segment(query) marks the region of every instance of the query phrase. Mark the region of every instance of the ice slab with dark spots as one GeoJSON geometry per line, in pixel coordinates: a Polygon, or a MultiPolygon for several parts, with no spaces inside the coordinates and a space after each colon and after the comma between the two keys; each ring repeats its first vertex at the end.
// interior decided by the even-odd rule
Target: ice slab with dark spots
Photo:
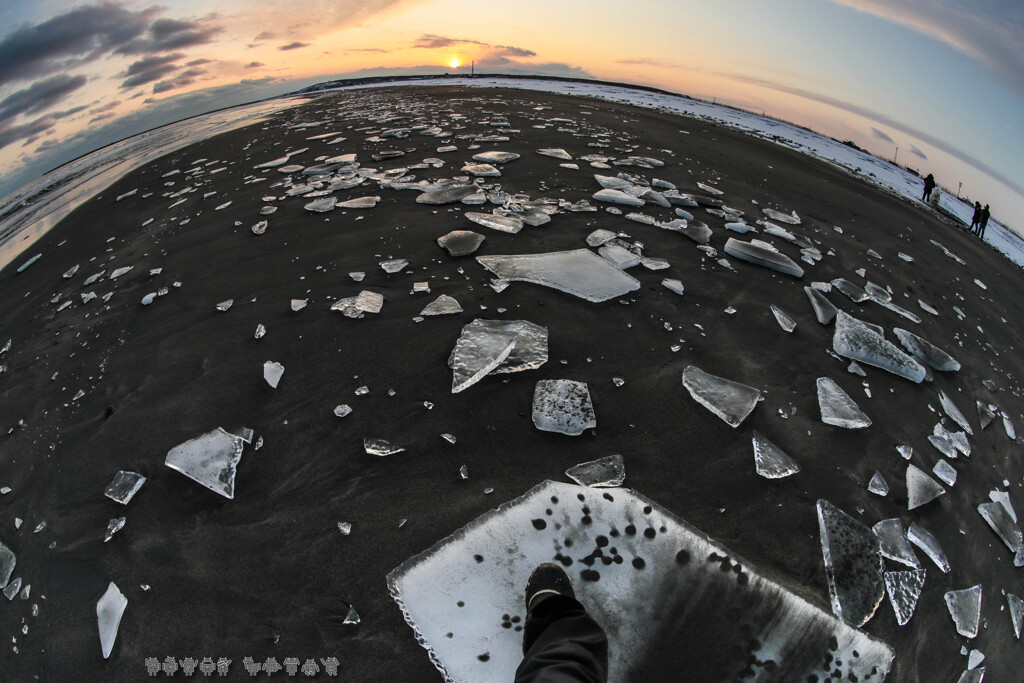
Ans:
{"type": "Polygon", "coordinates": [[[837,314],[833,339],[833,349],[840,355],[863,364],[871,365],[918,383],[924,380],[926,372],[924,367],[915,359],[904,352],[859,320],[840,311],[837,314]]]}
{"type": "Polygon", "coordinates": [[[454,230],[438,238],[437,241],[438,245],[447,250],[450,255],[454,257],[470,255],[478,249],[485,239],[485,236],[472,231],[462,230],[454,230]]]}
{"type": "Polygon", "coordinates": [[[926,576],[926,570],[922,569],[909,571],[889,572],[884,573],[884,580],[890,603],[896,616],[898,624],[902,627],[908,623],[914,612],[923,587],[926,576]]]}
{"type": "Polygon", "coordinates": [[[587,383],[565,379],[557,380],[541,380],[537,382],[534,392],[532,414],[534,424],[539,430],[575,436],[582,434],[584,430],[597,426],[596,416],[587,383]]]}
{"type": "Polygon", "coordinates": [[[171,449],[165,459],[165,465],[181,473],[213,491],[229,499],[234,498],[236,468],[240,460],[245,443],[243,439],[218,428],[185,442],[171,449]]]}
{"type": "Polygon", "coordinates": [[[819,377],[817,381],[817,393],[822,422],[835,426],[850,429],[859,429],[871,426],[871,420],[861,411],[859,407],[842,389],[835,381],[827,377],[819,377]]]}
{"type": "Polygon", "coordinates": [[[851,626],[860,627],[872,617],[884,597],[883,565],[878,538],[868,527],[825,500],[819,500],[817,504],[820,538],[833,613],[851,626]]]}
{"type": "Polygon", "coordinates": [[[912,464],[908,464],[906,472],[906,485],[908,496],[908,511],[920,507],[946,493],[945,489],[932,479],[922,470],[912,464]]]}
{"type": "Polygon", "coordinates": [[[810,301],[817,320],[824,325],[828,324],[837,316],[838,310],[821,292],[814,288],[810,287],[803,287],[810,301]]]}
{"type": "Polygon", "coordinates": [[[579,485],[598,488],[618,487],[623,484],[625,476],[625,469],[623,457],[619,453],[591,461],[580,463],[566,470],[565,474],[579,485]]]}
{"type": "Polygon", "coordinates": [[[710,374],[691,364],[682,372],[682,383],[693,399],[734,428],[738,426],[753,410],[761,397],[761,392],[755,388],[710,374]]]}
{"type": "Polygon", "coordinates": [[[117,636],[121,619],[127,605],[127,599],[113,582],[110,582],[104,594],[97,603],[96,608],[98,626],[102,655],[104,659],[109,658],[117,636]]]}
{"type": "Polygon", "coordinates": [[[800,465],[781,449],[755,430],[752,436],[756,472],[761,476],[770,479],[782,478],[800,472],[800,465]]]}
{"type": "Polygon", "coordinates": [[[482,256],[476,258],[479,263],[503,280],[531,282],[569,293],[592,302],[601,302],[621,296],[640,287],[640,282],[586,248],[576,250],[535,254],[482,256]]]}
{"type": "Polygon", "coordinates": [[[787,256],[757,244],[744,242],[729,237],[724,248],[726,253],[741,260],[799,278],[803,278],[804,270],[787,256]]]}
{"type": "Polygon", "coordinates": [[[387,578],[390,591],[420,643],[444,678],[460,683],[511,679],[522,658],[522,632],[514,628],[525,620],[522,589],[534,567],[543,562],[561,563],[569,574],[577,596],[597,622],[605,627],[609,640],[608,681],[655,680],[668,671],[684,671],[691,681],[734,681],[827,680],[836,670],[843,680],[882,681],[888,672],[894,655],[890,647],[845,624],[768,579],[729,550],[652,501],[628,489],[596,489],[549,481],[489,512],[393,570],[387,578]]]}
{"type": "Polygon", "coordinates": [[[128,504],[132,498],[146,481],[146,477],[138,473],[121,470],[115,476],[108,486],[105,491],[105,495],[109,498],[124,505],[128,504]]]}
{"type": "Polygon", "coordinates": [[[1024,538],[1021,530],[1004,506],[997,502],[986,502],[978,505],[977,509],[979,513],[1012,553],[1017,553],[1024,545],[1024,538]]]}
{"type": "Polygon", "coordinates": [[[948,372],[960,370],[960,363],[948,354],[926,340],[906,330],[894,327],[893,332],[907,351],[935,370],[948,372]]]}
{"type": "Polygon", "coordinates": [[[982,586],[979,584],[966,589],[946,592],[944,596],[947,608],[959,634],[968,638],[973,638],[977,636],[979,626],[982,595],[982,586]]]}

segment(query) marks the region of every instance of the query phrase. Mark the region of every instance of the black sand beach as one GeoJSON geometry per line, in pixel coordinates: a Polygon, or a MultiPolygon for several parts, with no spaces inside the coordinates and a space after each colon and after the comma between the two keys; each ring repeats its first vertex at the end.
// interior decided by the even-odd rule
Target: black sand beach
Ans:
{"type": "MultiPolygon", "coordinates": [[[[714,124],[596,100],[507,90],[406,87],[325,94],[260,124],[201,141],[132,173],[74,211],[32,248],[44,256],[20,274],[21,257],[0,273],[0,345],[11,338],[0,381],[0,487],[0,540],[18,555],[14,574],[32,586],[29,598],[0,601],[0,681],[135,680],[146,677],[145,658],[228,657],[233,679],[246,678],[242,658],[338,658],[340,681],[429,681],[441,679],[387,591],[386,573],[482,514],[579,462],[621,452],[626,461],[626,485],[658,502],[793,592],[830,611],[814,503],[823,498],[870,526],[892,516],[920,523],[938,537],[953,570],[945,575],[919,552],[928,577],[913,620],[900,628],[886,600],[863,630],[894,647],[891,681],[955,681],[967,665],[962,646],[986,653],[987,681],[1015,681],[1022,659],[1003,593],[1022,594],[1021,569],[975,509],[998,487],[1023,509],[1021,451],[997,420],[980,430],[975,400],[996,405],[1022,427],[1020,334],[1024,272],[923,206],[904,202],[820,161],[714,124]],[[306,146],[289,164],[354,152],[363,168],[391,169],[441,157],[445,167],[412,170],[417,179],[453,178],[474,153],[495,149],[522,154],[493,179],[505,192],[580,201],[600,190],[592,175],[624,172],[666,180],[700,195],[697,182],[711,184],[753,224],[764,206],[799,214],[802,224],[785,227],[808,238],[826,256],[797,279],[734,259],[726,270],[683,235],[607,213],[557,213],[548,224],[510,235],[473,224],[460,214],[493,207],[417,205],[416,192],[383,189],[375,182],[333,193],[339,200],[380,195],[376,208],[310,213],[303,197],[282,198],[281,172],[252,167],[306,146]],[[624,232],[671,266],[661,272],[632,267],[641,289],[600,304],[526,282],[497,293],[474,256],[451,258],[434,240],[452,230],[473,230],[487,236],[477,255],[522,254],[586,248],[586,236],[598,228],[624,232]],[[827,295],[837,307],[872,324],[909,329],[952,354],[963,368],[917,385],[875,367],[859,378],[831,353],[832,327],[818,324],[802,287],[842,277],[862,285],[868,281],[893,289],[893,302],[921,317],[917,325],[871,302],[856,304],[835,290],[827,295]],[[453,395],[448,358],[462,327],[476,318],[528,320],[549,330],[549,361],[538,370],[489,377],[453,395]],[[941,417],[938,390],[948,394],[973,424],[972,456],[952,461],[960,475],[944,496],[908,513],[900,444],[914,446],[913,463],[929,473],[941,455],[926,440],[941,417]],[[264,446],[244,448],[231,501],[163,465],[170,448],[217,427],[254,429],[264,446]],[[599,426],[576,438],[537,430],[530,419],[535,382],[565,378],[588,383],[599,426]],[[687,365],[761,389],[765,398],[736,430],[692,400],[679,380],[687,365]],[[815,392],[817,377],[834,378],[874,422],[867,430],[846,430],[822,424],[815,392]],[[498,143],[424,136],[368,141],[373,132],[413,125],[416,116],[458,134],[502,135],[483,120],[507,120],[519,132],[498,143]],[[981,583],[983,629],[973,641],[957,635],[942,594],[981,583]],[[101,658],[94,605],[113,580],[129,600],[112,654],[101,658]],[[800,462],[801,473],[769,481],[756,474],[750,445],[756,429],[800,462]],[[622,158],[635,154],[663,160],[662,168],[565,169],[538,148],[622,158]],[[354,320],[329,309],[335,301],[367,289],[384,295],[382,312],[354,320]],[[102,495],[121,469],[143,473],[149,480],[125,508],[102,495]],[[412,320],[441,293],[457,298],[465,313],[412,320]],[[363,437],[383,437],[407,450],[384,458],[366,454],[363,437]],[[261,374],[268,359],[285,365],[280,385],[272,390],[261,374]],[[782,331],[769,308],[774,303],[798,322],[792,335],[782,331]],[[102,541],[108,520],[124,515],[128,523],[107,544],[102,541]],[[886,498],[866,490],[876,470],[891,486],[886,498]],[[393,257],[410,261],[402,272],[388,275],[377,264],[393,257]],[[683,281],[682,297],[659,284],[664,277],[683,281]],[[334,131],[347,139],[337,144],[306,138],[334,131]],[[342,624],[351,604],[362,618],[358,625],[342,624]],[[380,150],[403,150],[405,156],[372,161],[380,150]],[[165,286],[169,292],[143,307],[142,297],[165,286]],[[966,262],[962,266],[929,240],[939,242],[966,262]],[[87,288],[82,281],[103,269],[107,275],[87,288]],[[353,407],[344,419],[332,414],[338,403],[353,407]],[[306,309],[291,311],[290,299],[309,299],[306,309]],[[108,274],[123,265],[134,269],[112,281],[108,274]],[[413,283],[426,281],[431,293],[412,293],[413,283]],[[553,117],[577,122],[531,127],[553,117]],[[85,291],[112,297],[81,303],[85,291]],[[265,235],[249,228],[266,217],[265,235]]],[[[701,207],[688,210],[711,227],[719,259],[728,237],[765,239],[798,261],[799,248],[763,233],[738,235],[701,207]]],[[[637,210],[668,221],[673,210],[650,205],[637,210]]],[[[678,643],[698,657],[711,643],[678,643]]]]}

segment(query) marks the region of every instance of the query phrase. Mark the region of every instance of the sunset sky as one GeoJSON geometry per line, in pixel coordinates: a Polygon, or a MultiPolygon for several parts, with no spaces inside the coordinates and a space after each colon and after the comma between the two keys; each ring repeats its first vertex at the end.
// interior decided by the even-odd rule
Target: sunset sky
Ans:
{"type": "Polygon", "coordinates": [[[571,76],[647,84],[772,115],[857,144],[878,155],[935,174],[941,185],[992,205],[995,218],[1024,234],[1024,3],[1019,0],[770,0],[635,0],[629,3],[582,0],[172,0],[166,3],[0,0],[0,198],[67,160],[125,136],[201,112],[276,95],[330,78],[388,74],[466,72],[475,60],[476,72],[571,76]]]}

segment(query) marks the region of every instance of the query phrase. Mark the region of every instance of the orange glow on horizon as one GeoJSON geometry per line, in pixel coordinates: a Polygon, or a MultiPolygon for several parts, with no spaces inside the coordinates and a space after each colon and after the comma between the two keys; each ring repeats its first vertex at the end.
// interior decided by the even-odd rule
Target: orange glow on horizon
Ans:
{"type": "Polygon", "coordinates": [[[448,66],[453,69],[460,67],[460,59],[456,56],[452,56],[449,61],[448,66]]]}

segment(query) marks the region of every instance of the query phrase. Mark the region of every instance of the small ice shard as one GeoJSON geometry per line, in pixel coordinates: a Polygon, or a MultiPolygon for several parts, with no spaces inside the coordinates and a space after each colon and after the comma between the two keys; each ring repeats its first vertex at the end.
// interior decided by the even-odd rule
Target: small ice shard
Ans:
{"type": "Polygon", "coordinates": [[[692,365],[686,368],[682,374],[682,383],[693,399],[719,417],[733,428],[738,427],[752,411],[761,397],[761,392],[753,387],[712,375],[692,365]]]}
{"type": "Polygon", "coordinates": [[[595,200],[605,202],[639,207],[646,205],[645,201],[619,190],[606,188],[595,193],[592,197],[595,200]]]}
{"type": "Polygon", "coordinates": [[[109,279],[113,280],[127,273],[132,270],[135,266],[124,266],[126,267],[117,268],[110,274],[109,279]]]}
{"type": "Polygon", "coordinates": [[[898,257],[906,262],[910,263],[914,261],[913,257],[901,252],[898,252],[898,257]]]}
{"type": "Polygon", "coordinates": [[[437,239],[438,245],[447,250],[450,255],[454,257],[470,255],[478,249],[485,239],[485,236],[472,231],[462,230],[456,230],[448,233],[437,239]]]}
{"type": "Polygon", "coordinates": [[[288,162],[290,156],[283,156],[256,166],[253,168],[257,169],[274,168],[282,166],[288,162]]]}
{"type": "Polygon", "coordinates": [[[442,433],[441,436],[444,440],[450,444],[455,444],[457,440],[455,436],[449,433],[442,433]]]}
{"type": "Polygon", "coordinates": [[[682,282],[676,279],[671,279],[667,278],[662,280],[661,284],[668,289],[680,295],[684,294],[684,287],[682,282]]]}
{"type": "Polygon", "coordinates": [[[885,572],[884,579],[890,603],[900,626],[906,625],[912,617],[922,590],[926,575],[926,570],[921,569],[911,571],[885,572]]]}
{"type": "Polygon", "coordinates": [[[177,446],[170,450],[165,460],[165,465],[180,472],[213,491],[229,499],[234,498],[235,474],[245,443],[243,439],[220,428],[217,428],[177,446]]]}
{"type": "Polygon", "coordinates": [[[983,431],[995,419],[996,415],[995,410],[980,400],[976,400],[976,405],[981,428],[983,431]]]}
{"type": "Polygon", "coordinates": [[[299,311],[306,307],[308,303],[308,299],[298,300],[300,299],[291,299],[290,304],[291,310],[295,312],[299,311]]]}
{"type": "Polygon", "coordinates": [[[524,225],[523,220],[514,216],[501,216],[492,214],[475,212],[465,212],[465,217],[477,224],[499,231],[512,234],[516,234],[521,231],[524,225]]]}
{"type": "Polygon", "coordinates": [[[861,376],[866,376],[866,373],[860,365],[855,361],[851,361],[848,367],[847,366],[847,371],[853,374],[861,376]]]}
{"type": "Polygon", "coordinates": [[[965,417],[948,396],[944,392],[940,390],[939,397],[941,405],[946,414],[956,422],[968,434],[973,435],[973,430],[969,423],[965,417]]]}
{"type": "Polygon", "coordinates": [[[636,266],[641,262],[641,258],[632,252],[616,244],[600,246],[599,252],[600,256],[608,261],[616,267],[623,270],[636,266]]]}
{"type": "Polygon", "coordinates": [[[625,471],[623,456],[616,454],[578,464],[565,471],[566,476],[581,485],[597,488],[608,487],[619,487],[624,483],[625,471]]]}
{"type": "Polygon", "coordinates": [[[908,539],[922,550],[944,573],[950,572],[950,566],[946,557],[937,539],[928,531],[915,522],[912,522],[907,532],[908,539]]]}
{"type": "Polygon", "coordinates": [[[559,148],[545,148],[543,149],[538,149],[537,153],[542,155],[564,160],[571,160],[573,157],[563,149],[559,148]]]}
{"type": "Polygon", "coordinates": [[[259,215],[270,215],[274,213],[278,210],[277,206],[269,205],[261,208],[259,215]]]}
{"type": "Polygon", "coordinates": [[[464,326],[448,361],[448,365],[453,371],[452,393],[459,393],[477,382],[491,372],[498,374],[535,369],[547,362],[547,328],[525,321],[504,321],[478,319],[464,326]]]}
{"type": "Polygon", "coordinates": [[[4,595],[9,601],[13,601],[18,595],[22,585],[22,580],[19,576],[12,581],[2,591],[4,595]]]}
{"type": "Polygon", "coordinates": [[[304,205],[305,210],[313,212],[326,213],[334,210],[337,204],[337,198],[333,196],[320,198],[304,205]]]}
{"type": "Polygon", "coordinates": [[[617,233],[603,229],[597,229],[588,235],[586,239],[587,246],[598,247],[611,240],[617,237],[617,233]]]}
{"type": "Polygon", "coordinates": [[[582,434],[584,430],[597,426],[596,417],[588,388],[586,383],[571,380],[561,379],[559,380],[541,380],[536,383],[533,401],[532,415],[534,424],[539,430],[576,436],[582,434]]]}
{"type": "Polygon", "coordinates": [[[116,639],[120,622],[127,604],[127,598],[122,594],[114,583],[110,582],[105,593],[97,603],[96,609],[100,641],[103,658],[108,659],[116,639]]]}
{"type": "Polygon", "coordinates": [[[360,617],[352,605],[349,605],[345,616],[342,622],[343,625],[358,625],[360,622],[360,617]]]}
{"type": "Polygon", "coordinates": [[[288,174],[297,173],[304,170],[304,166],[296,164],[292,164],[278,167],[277,171],[284,174],[288,174]]]}
{"type": "Polygon", "coordinates": [[[959,634],[968,638],[973,638],[977,636],[980,618],[980,613],[982,594],[982,586],[978,584],[970,588],[945,593],[944,597],[947,607],[959,634]]]}
{"type": "Polygon", "coordinates": [[[645,257],[641,259],[641,265],[649,270],[655,271],[670,268],[670,263],[665,259],[645,257]]]}
{"type": "Polygon", "coordinates": [[[759,245],[740,241],[733,238],[728,238],[724,249],[726,253],[736,258],[780,272],[798,278],[802,278],[804,273],[803,269],[785,255],[759,245]]]}
{"type": "Polygon", "coordinates": [[[459,475],[462,480],[468,480],[469,477],[468,468],[466,465],[462,465],[459,470],[459,475]]]}
{"type": "Polygon", "coordinates": [[[365,196],[342,201],[337,203],[336,208],[355,209],[368,209],[373,208],[381,201],[381,197],[377,196],[365,196]]]}
{"type": "Polygon", "coordinates": [[[980,514],[1012,553],[1017,553],[1024,545],[1024,537],[1020,528],[1014,521],[1002,504],[995,502],[986,502],[978,505],[977,509],[980,514]]]}
{"type": "Polygon", "coordinates": [[[232,307],[233,303],[233,299],[229,299],[219,303],[216,305],[216,309],[220,311],[226,311],[232,307]]]}
{"type": "Polygon", "coordinates": [[[253,225],[251,228],[252,233],[256,235],[261,235],[265,233],[268,226],[268,221],[262,220],[253,225]]]}
{"type": "Polygon", "coordinates": [[[839,278],[831,281],[832,286],[856,303],[860,303],[868,299],[869,295],[865,290],[843,278],[839,278]]]}
{"type": "Polygon", "coordinates": [[[123,505],[127,505],[145,482],[146,477],[138,473],[121,470],[115,476],[104,492],[107,497],[123,505]]]}
{"type": "Polygon", "coordinates": [[[354,392],[355,395],[360,396],[365,395],[369,393],[369,388],[365,385],[357,388],[354,392]]]}
{"type": "Polygon", "coordinates": [[[1024,625],[1024,600],[1011,593],[1007,593],[1007,598],[1009,611],[1015,635],[1017,639],[1021,639],[1022,628],[1024,625]]]}
{"type": "Polygon", "coordinates": [[[925,368],[912,357],[906,354],[893,344],[859,320],[840,311],[837,314],[833,339],[833,349],[841,356],[883,369],[917,383],[923,381],[926,373],[925,368]]]}
{"type": "Polygon", "coordinates": [[[461,168],[462,173],[467,173],[477,177],[497,177],[501,175],[501,173],[495,166],[488,164],[469,164],[461,168]]]}
{"type": "Polygon", "coordinates": [[[333,412],[335,416],[340,417],[344,417],[348,415],[352,412],[352,408],[347,404],[341,404],[336,406],[333,412]]]}
{"type": "Polygon", "coordinates": [[[79,399],[85,396],[85,392],[81,389],[76,392],[72,399],[74,401],[79,399]]]}
{"type": "Polygon", "coordinates": [[[780,308],[776,307],[775,305],[771,305],[771,310],[781,328],[788,333],[792,333],[795,328],[796,322],[780,308]]]}
{"type": "Polygon", "coordinates": [[[350,535],[352,528],[351,523],[339,521],[337,524],[338,529],[343,535],[348,536],[350,535]]]}
{"type": "Polygon", "coordinates": [[[266,335],[266,327],[261,323],[258,324],[254,334],[254,339],[259,339],[266,335]]]}
{"type": "Polygon", "coordinates": [[[569,293],[592,302],[603,302],[640,288],[640,282],[586,248],[569,251],[516,255],[486,256],[477,257],[477,261],[499,278],[506,280],[531,282],[550,287],[569,293]]]}
{"type": "Polygon", "coordinates": [[[908,494],[908,510],[913,510],[933,500],[946,493],[945,489],[932,479],[923,471],[912,464],[907,466],[906,477],[906,486],[908,494]]]}
{"type": "Polygon", "coordinates": [[[397,273],[406,268],[409,264],[408,260],[404,259],[392,259],[390,260],[386,260],[379,263],[380,266],[386,273],[391,274],[397,273]]]}
{"type": "Polygon", "coordinates": [[[449,185],[442,188],[421,193],[416,199],[416,202],[421,204],[440,205],[458,202],[463,198],[477,192],[478,188],[474,185],[449,185]]]}
{"type": "Polygon", "coordinates": [[[801,220],[794,210],[790,215],[774,209],[765,207],[761,211],[770,218],[787,224],[796,225],[800,224],[801,220]]]}
{"type": "Polygon", "coordinates": [[[121,517],[109,520],[104,539],[104,542],[108,542],[112,539],[113,535],[123,528],[126,522],[126,517],[121,517]]]}
{"type": "Polygon", "coordinates": [[[1015,428],[1010,420],[1008,415],[1002,411],[1001,416],[1005,432],[1008,438],[1012,440],[1016,440],[1015,428]]]}
{"type": "Polygon", "coordinates": [[[473,155],[472,160],[487,164],[501,164],[518,159],[520,155],[515,153],[502,151],[490,151],[473,155]]]}
{"type": "Polygon", "coordinates": [[[880,552],[878,539],[868,527],[825,500],[818,500],[817,507],[820,536],[833,613],[851,626],[860,627],[872,617],[885,596],[885,587],[883,579],[883,562],[880,552]]]}
{"type": "Polygon", "coordinates": [[[958,683],[983,683],[986,667],[981,667],[976,669],[968,669],[963,672],[957,682],[958,683]]]}
{"type": "Polygon", "coordinates": [[[144,296],[141,300],[141,305],[150,305],[154,301],[157,296],[157,292],[152,292],[144,296]]]}
{"type": "Polygon", "coordinates": [[[454,314],[463,312],[463,309],[456,299],[448,295],[442,294],[434,301],[429,304],[421,310],[420,315],[425,316],[430,316],[454,314]]]}
{"type": "Polygon", "coordinates": [[[71,268],[64,273],[62,277],[66,279],[73,277],[79,269],[79,265],[77,264],[71,268]]]}
{"type": "Polygon", "coordinates": [[[119,202],[124,199],[135,195],[138,191],[137,188],[123,194],[119,195],[115,198],[115,202],[119,202]]]}
{"type": "Polygon", "coordinates": [[[888,495],[889,491],[889,487],[881,473],[876,471],[868,484],[868,490],[872,493],[883,497],[888,495]]]}
{"type": "Polygon", "coordinates": [[[346,316],[352,318],[357,318],[362,317],[363,313],[379,313],[383,305],[384,299],[383,295],[378,293],[367,290],[363,290],[357,296],[340,299],[331,306],[331,310],[341,311],[346,316]]]}
{"type": "Polygon", "coordinates": [[[871,426],[871,420],[861,411],[857,405],[839,386],[835,381],[827,377],[819,377],[817,381],[817,393],[822,422],[835,426],[850,429],[856,429],[865,428],[871,426]]]}
{"type": "Polygon", "coordinates": [[[363,441],[364,448],[367,454],[379,456],[386,456],[406,451],[404,447],[399,447],[384,439],[380,438],[364,438],[363,441]]]}
{"type": "Polygon", "coordinates": [[[0,587],[7,587],[16,565],[16,555],[5,545],[0,542],[0,587]]]}
{"type": "Polygon", "coordinates": [[[887,290],[869,281],[865,283],[864,289],[872,300],[888,302],[891,302],[892,298],[892,294],[887,290]]]}
{"type": "Polygon", "coordinates": [[[893,331],[900,342],[910,353],[935,370],[948,372],[953,371],[959,371],[961,364],[948,354],[922,338],[901,328],[894,328],[893,331]]]}
{"type": "Polygon", "coordinates": [[[946,460],[940,459],[933,468],[933,473],[948,486],[954,486],[957,478],[957,470],[950,465],[946,460]]]}
{"type": "Polygon", "coordinates": [[[768,479],[778,479],[800,472],[800,467],[798,463],[778,447],[755,430],[752,439],[756,470],[759,475],[768,479]]]}
{"type": "Polygon", "coordinates": [[[985,659],[985,654],[975,649],[970,652],[968,660],[968,669],[972,670],[977,668],[985,659]]]}
{"type": "Polygon", "coordinates": [[[271,387],[276,389],[285,369],[284,366],[277,362],[271,361],[266,361],[264,364],[264,378],[271,387]]]}
{"type": "Polygon", "coordinates": [[[909,542],[901,520],[897,518],[893,518],[880,521],[871,529],[879,539],[881,556],[901,563],[916,569],[920,567],[920,563],[909,542]]]}
{"type": "Polygon", "coordinates": [[[43,255],[40,253],[35,255],[26,261],[17,269],[17,273],[21,273],[37,261],[43,255]]]}
{"type": "Polygon", "coordinates": [[[828,324],[837,316],[838,310],[821,292],[814,288],[810,287],[803,287],[810,301],[818,322],[824,325],[828,324]]]}

